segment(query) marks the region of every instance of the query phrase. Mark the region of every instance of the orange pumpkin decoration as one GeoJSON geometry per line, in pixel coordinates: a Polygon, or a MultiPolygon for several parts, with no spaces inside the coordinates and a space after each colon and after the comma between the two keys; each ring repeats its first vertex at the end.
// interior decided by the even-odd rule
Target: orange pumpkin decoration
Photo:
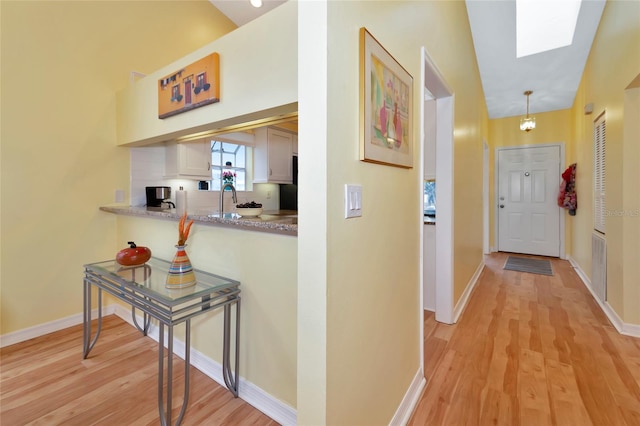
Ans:
{"type": "Polygon", "coordinates": [[[142,265],[150,259],[151,255],[151,251],[149,248],[140,246],[139,248],[132,240],[127,243],[131,246],[121,250],[117,253],[116,258],[117,263],[124,266],[133,266],[142,265]]]}

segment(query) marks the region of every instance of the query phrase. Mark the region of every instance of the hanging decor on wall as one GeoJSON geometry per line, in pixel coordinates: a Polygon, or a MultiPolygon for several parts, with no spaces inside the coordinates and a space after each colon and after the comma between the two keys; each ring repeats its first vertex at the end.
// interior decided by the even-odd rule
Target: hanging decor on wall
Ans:
{"type": "Polygon", "coordinates": [[[413,123],[412,107],[413,80],[411,75],[389,54],[365,28],[360,28],[360,129],[361,133],[360,150],[360,160],[399,167],[409,168],[413,167],[413,123]]]}
{"type": "Polygon", "coordinates": [[[220,88],[219,53],[213,53],[163,78],[158,81],[158,117],[162,119],[220,101],[220,88]]]}

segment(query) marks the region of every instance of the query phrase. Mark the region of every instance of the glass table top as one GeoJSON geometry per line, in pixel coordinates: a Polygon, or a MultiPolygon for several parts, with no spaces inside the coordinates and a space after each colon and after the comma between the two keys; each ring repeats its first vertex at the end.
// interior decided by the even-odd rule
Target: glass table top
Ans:
{"type": "Polygon", "coordinates": [[[169,289],[165,287],[166,280],[168,273],[170,262],[152,257],[149,261],[142,265],[136,266],[123,266],[112,260],[84,265],[85,269],[97,274],[102,278],[106,279],[170,305],[181,303],[192,299],[209,295],[213,293],[227,289],[236,288],[241,284],[237,281],[195,269],[196,281],[195,285],[187,288],[169,289]]]}

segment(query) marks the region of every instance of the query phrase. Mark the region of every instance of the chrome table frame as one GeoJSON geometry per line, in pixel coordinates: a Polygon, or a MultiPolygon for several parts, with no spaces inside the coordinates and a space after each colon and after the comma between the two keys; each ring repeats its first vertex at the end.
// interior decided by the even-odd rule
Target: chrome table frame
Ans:
{"type": "Polygon", "coordinates": [[[186,411],[189,395],[190,339],[191,318],[220,307],[224,309],[223,353],[222,371],[225,383],[234,396],[238,397],[240,314],[240,282],[194,269],[197,283],[195,288],[189,289],[168,290],[164,288],[164,280],[169,263],[163,260],[153,258],[146,264],[134,267],[122,267],[112,260],[84,265],[85,271],[84,281],[83,350],[83,358],[86,359],[98,340],[102,325],[102,290],[131,305],[133,322],[138,330],[147,335],[152,317],[159,322],[158,357],[158,405],[161,424],[171,426],[172,389],[173,377],[173,329],[175,325],[185,322],[184,392],[183,404],[175,424],[180,426],[186,411]],[[98,288],[98,309],[97,328],[92,340],[92,285],[98,288]],[[235,331],[235,355],[233,372],[231,366],[231,307],[234,303],[236,308],[235,331]],[[167,329],[167,372],[166,409],[164,394],[164,353],[165,325],[167,329]],[[139,324],[135,314],[136,308],[143,312],[143,322],[139,324]],[[155,283],[155,288],[150,284],[152,272],[155,272],[155,280],[162,280],[162,285],[155,283]],[[177,296],[170,293],[176,292],[177,296]]]}

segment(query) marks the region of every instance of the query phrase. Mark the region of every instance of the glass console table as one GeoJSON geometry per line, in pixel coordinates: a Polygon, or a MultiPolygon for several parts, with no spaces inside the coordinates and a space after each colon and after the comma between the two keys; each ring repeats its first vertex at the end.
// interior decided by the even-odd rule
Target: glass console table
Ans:
{"type": "Polygon", "coordinates": [[[158,407],[162,426],[171,424],[172,391],[173,373],[173,329],[175,325],[185,322],[184,393],[183,404],[175,424],[181,423],[187,408],[189,394],[190,332],[191,318],[208,312],[216,308],[224,307],[223,358],[222,369],[225,384],[234,396],[238,397],[240,303],[240,282],[194,269],[197,282],[195,286],[182,289],[166,289],[165,283],[170,263],[156,258],[151,258],[146,264],[133,267],[123,267],[114,260],[84,265],[85,271],[84,282],[83,357],[86,359],[99,338],[102,324],[102,290],[131,305],[134,325],[146,336],[152,317],[160,324],[158,344],[159,351],[158,370],[158,407]],[[92,308],[92,286],[98,288],[98,321],[94,335],[91,322],[92,308]],[[231,368],[231,305],[235,305],[235,328],[234,369],[231,368]],[[167,363],[166,410],[165,407],[164,376],[164,353],[165,325],[167,329],[167,363]],[[142,311],[142,323],[137,322],[136,309],[142,311]]]}

